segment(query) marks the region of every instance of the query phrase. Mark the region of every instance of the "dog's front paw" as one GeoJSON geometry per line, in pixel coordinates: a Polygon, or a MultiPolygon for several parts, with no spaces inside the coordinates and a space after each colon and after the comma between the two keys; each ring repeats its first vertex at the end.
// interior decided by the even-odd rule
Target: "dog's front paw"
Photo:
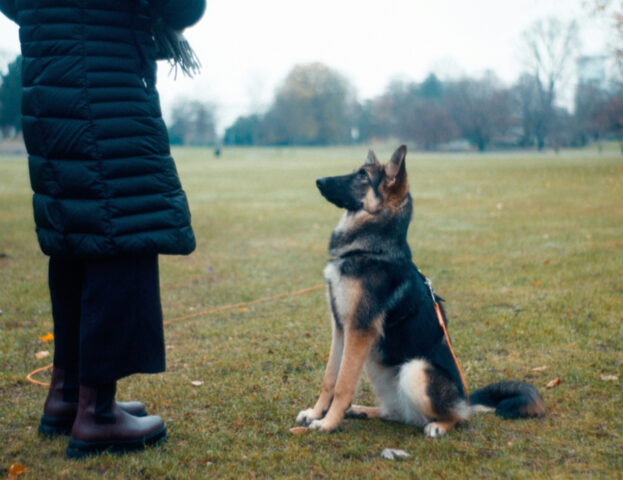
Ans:
{"type": "Polygon", "coordinates": [[[330,423],[325,419],[319,419],[321,420],[316,420],[312,421],[309,425],[309,428],[312,430],[327,432],[330,432],[334,430],[337,426],[337,424],[334,425],[330,423]]]}
{"type": "Polygon", "coordinates": [[[311,408],[304,410],[300,411],[296,419],[296,423],[303,426],[308,426],[312,422],[322,417],[319,415],[311,408]]]}

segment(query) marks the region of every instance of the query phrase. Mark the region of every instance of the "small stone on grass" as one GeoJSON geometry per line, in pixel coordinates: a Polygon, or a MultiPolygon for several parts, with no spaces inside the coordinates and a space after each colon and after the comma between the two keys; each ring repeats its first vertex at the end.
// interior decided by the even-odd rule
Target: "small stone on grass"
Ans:
{"type": "Polygon", "coordinates": [[[388,460],[400,460],[405,459],[411,457],[409,453],[403,450],[397,449],[385,448],[381,453],[381,457],[388,460]]]}

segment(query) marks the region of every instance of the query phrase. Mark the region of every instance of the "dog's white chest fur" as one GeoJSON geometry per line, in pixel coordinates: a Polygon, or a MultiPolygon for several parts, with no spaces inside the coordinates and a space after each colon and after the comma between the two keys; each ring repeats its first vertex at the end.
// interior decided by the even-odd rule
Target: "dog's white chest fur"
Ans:
{"type": "Polygon", "coordinates": [[[323,273],[325,280],[335,286],[340,282],[341,275],[340,268],[342,261],[338,260],[331,260],[326,266],[323,273]]]}
{"type": "Polygon", "coordinates": [[[340,271],[343,261],[337,259],[329,262],[326,266],[323,273],[326,281],[329,287],[328,295],[332,295],[333,304],[336,308],[336,312],[342,321],[349,314],[352,307],[351,297],[352,293],[353,281],[347,277],[343,276],[340,271]]]}

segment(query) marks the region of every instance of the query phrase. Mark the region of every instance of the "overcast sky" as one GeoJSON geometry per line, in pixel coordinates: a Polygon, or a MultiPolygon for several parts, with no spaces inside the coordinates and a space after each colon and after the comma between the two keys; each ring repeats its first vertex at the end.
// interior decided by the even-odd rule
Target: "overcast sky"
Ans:
{"type": "MultiPolygon", "coordinates": [[[[201,75],[191,80],[178,75],[177,81],[173,79],[166,64],[160,64],[159,87],[165,116],[177,97],[197,97],[217,104],[220,129],[228,125],[238,116],[267,106],[275,89],[295,64],[319,61],[345,74],[356,88],[360,100],[381,94],[391,79],[399,78],[421,81],[432,71],[441,76],[479,75],[489,68],[510,85],[522,71],[520,33],[538,19],[554,16],[563,21],[577,19],[582,27],[582,54],[602,53],[606,50],[608,28],[606,22],[592,19],[582,6],[583,0],[319,0],[311,2],[291,0],[208,0],[207,12],[199,24],[187,30],[186,35],[204,65],[201,75]]],[[[0,65],[19,52],[17,26],[2,16],[0,20],[0,65]]]]}

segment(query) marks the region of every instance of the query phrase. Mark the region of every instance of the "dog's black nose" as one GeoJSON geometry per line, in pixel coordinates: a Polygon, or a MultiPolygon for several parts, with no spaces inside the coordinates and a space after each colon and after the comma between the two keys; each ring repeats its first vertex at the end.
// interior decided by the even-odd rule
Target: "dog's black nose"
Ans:
{"type": "Polygon", "coordinates": [[[326,184],[326,178],[319,178],[316,180],[316,184],[318,188],[320,188],[326,184]]]}

